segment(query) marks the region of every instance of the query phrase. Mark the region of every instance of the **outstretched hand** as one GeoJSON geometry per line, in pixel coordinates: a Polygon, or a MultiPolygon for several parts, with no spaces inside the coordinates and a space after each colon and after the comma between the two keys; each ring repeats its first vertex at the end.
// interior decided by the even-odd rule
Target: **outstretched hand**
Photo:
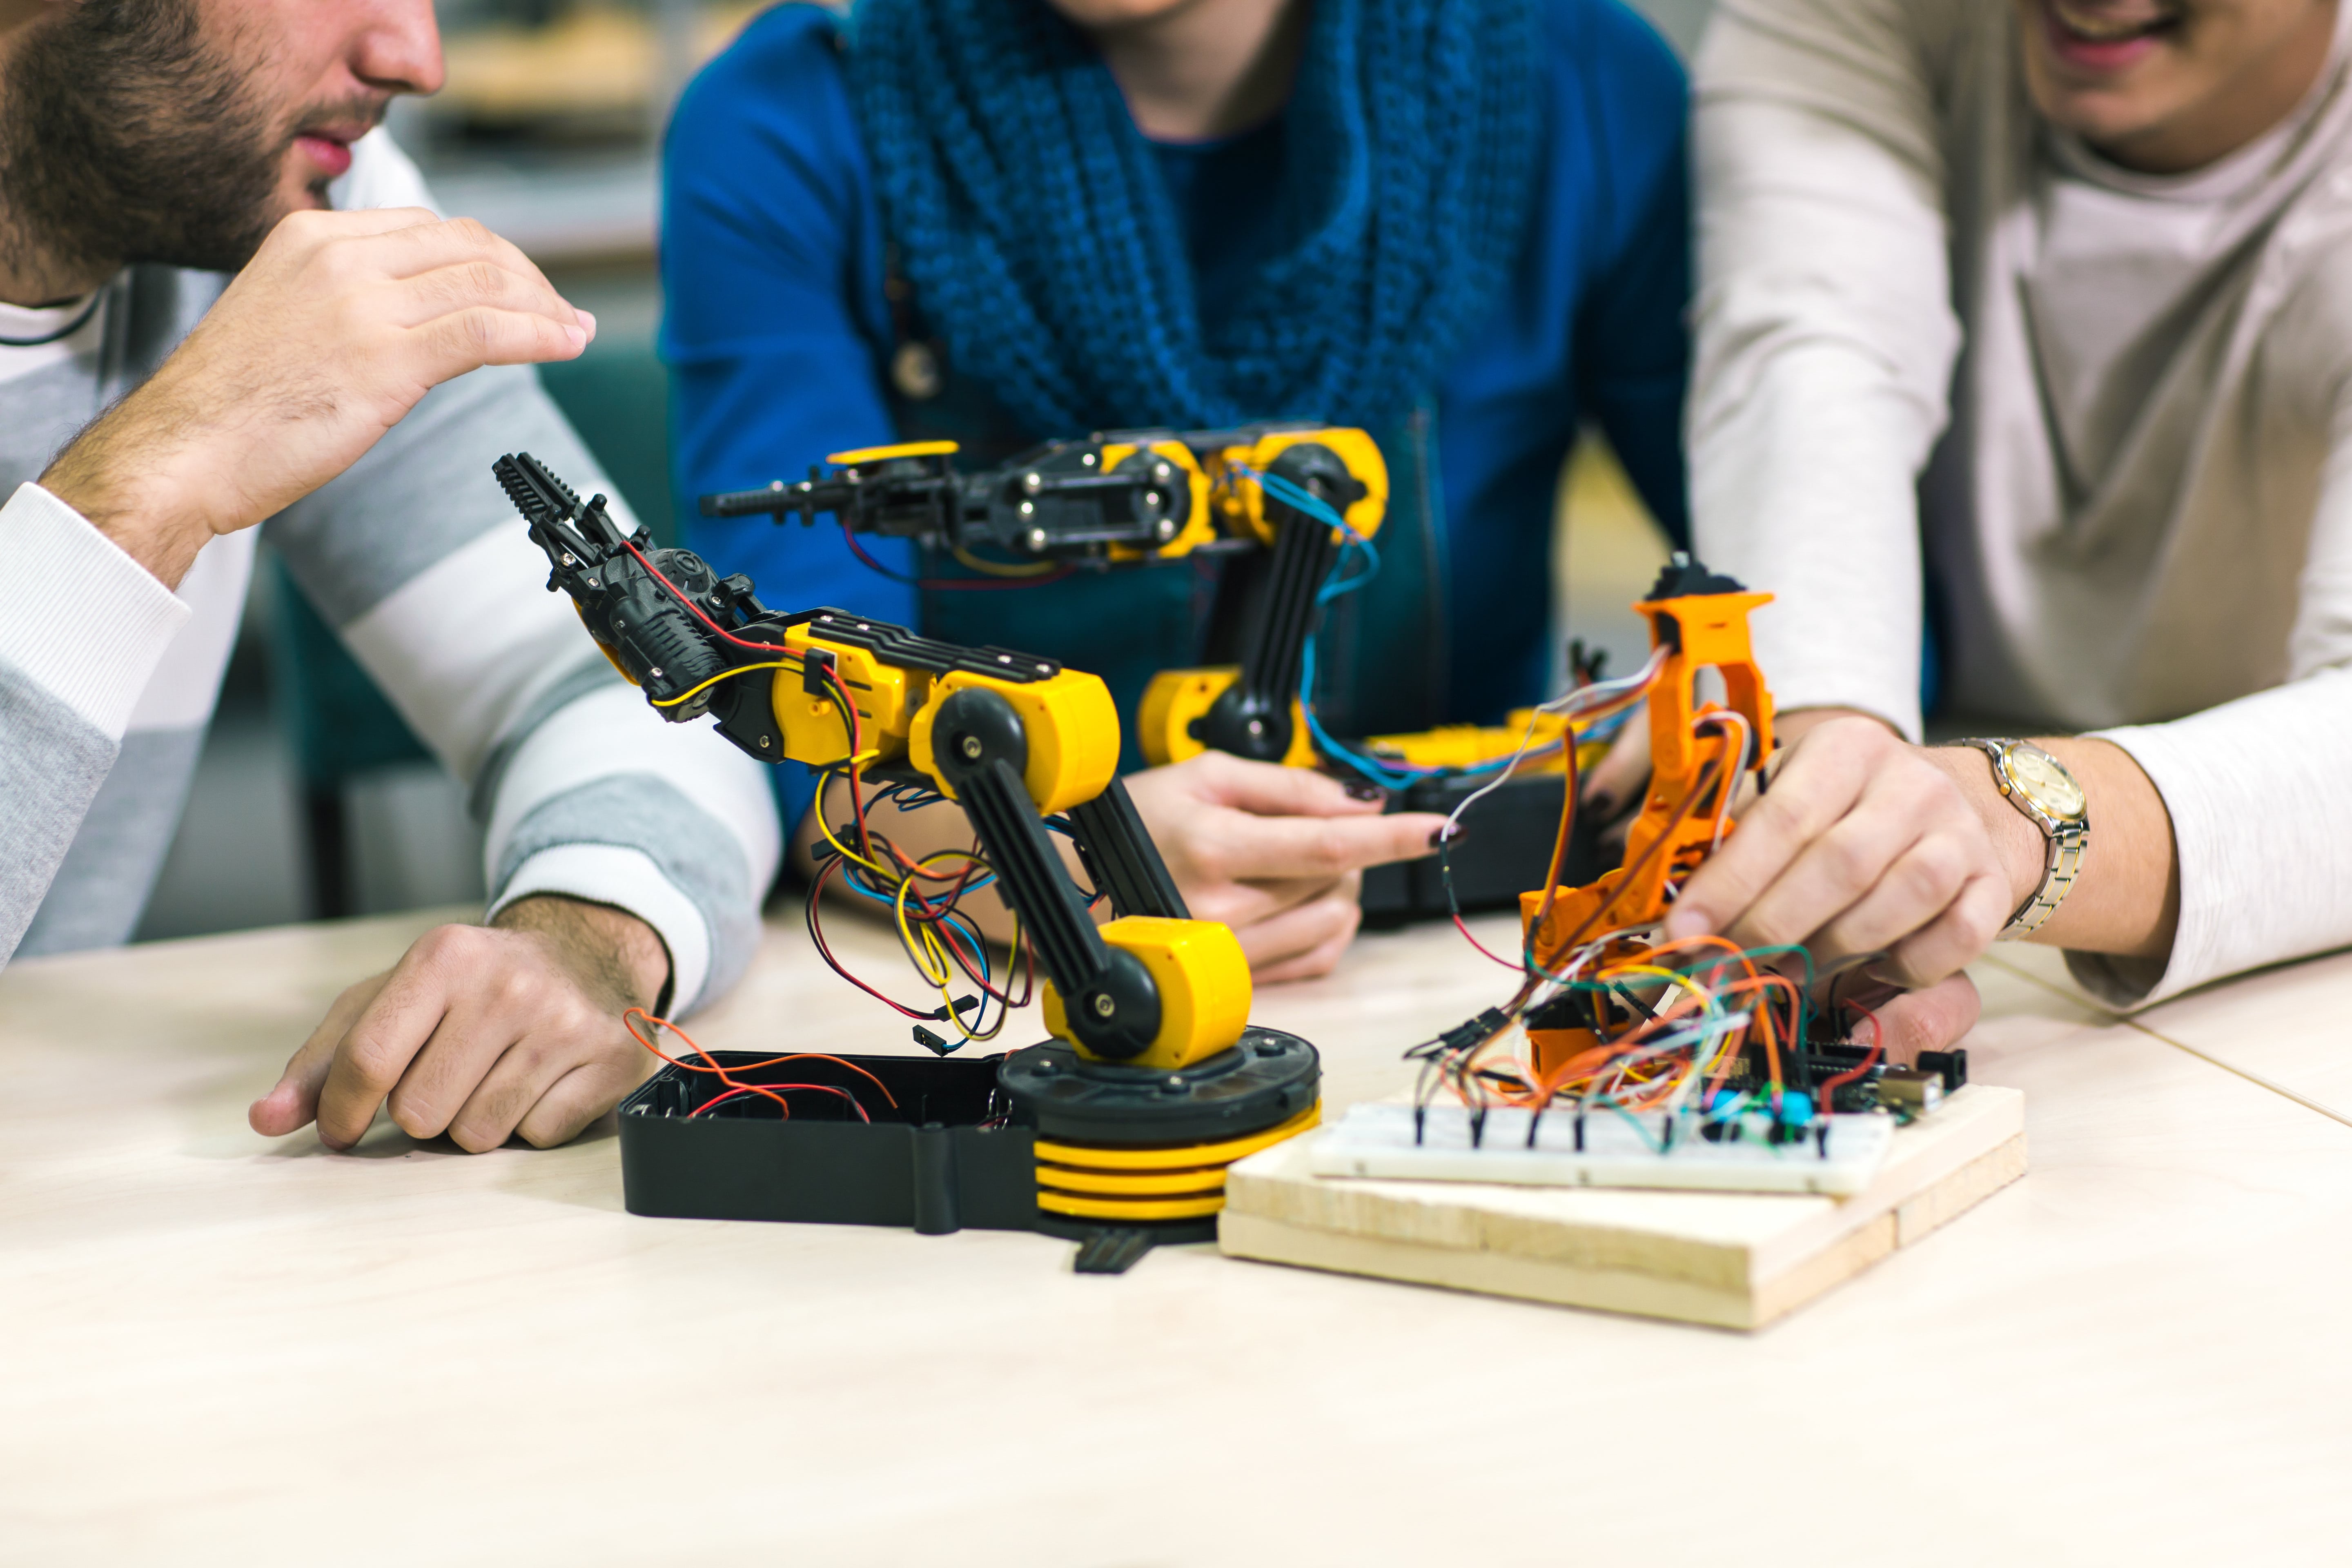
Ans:
{"type": "Polygon", "coordinates": [[[264,1136],[286,1136],[316,1119],[320,1142],[339,1151],[357,1143],[382,1106],[412,1138],[447,1136],[469,1153],[496,1149],[516,1134],[541,1148],[565,1142],[607,1110],[643,1079],[651,1061],[620,1021],[628,1007],[653,1005],[668,972],[667,952],[649,926],[618,910],[556,897],[526,899],[502,910],[491,927],[444,925],[422,936],[394,968],[343,991],[271,1089],[248,1110],[251,1127],[264,1136]]]}
{"type": "Polygon", "coordinates": [[[1236,931],[1257,982],[1270,983],[1319,976],[1333,968],[1360,924],[1360,887],[1365,868],[1427,856],[1445,818],[1427,813],[1382,814],[1382,801],[1317,772],[1240,759],[1214,751],[1130,776],[1128,786],[1194,917],[1224,922],[1236,931]]]}

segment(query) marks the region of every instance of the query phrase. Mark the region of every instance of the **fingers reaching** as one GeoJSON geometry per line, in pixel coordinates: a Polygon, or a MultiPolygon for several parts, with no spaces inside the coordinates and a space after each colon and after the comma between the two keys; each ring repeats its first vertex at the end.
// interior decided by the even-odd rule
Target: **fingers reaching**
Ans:
{"type": "Polygon", "coordinates": [[[289,1064],[279,1082],[248,1113],[255,1130],[273,1136],[291,1132],[316,1117],[320,1142],[338,1151],[356,1144],[382,1108],[412,1138],[447,1136],[468,1152],[498,1148],[519,1131],[535,1144],[560,1142],[608,1109],[643,1075],[646,1058],[618,1021],[627,999],[608,994],[612,966],[606,956],[567,946],[561,922],[501,930],[445,925],[420,939],[393,971],[345,991],[289,1064]]]}
{"type": "Polygon", "coordinates": [[[1603,759],[1585,778],[1580,790],[1580,808],[1592,812],[1603,824],[1613,823],[1640,803],[1647,790],[1652,763],[1646,704],[1634,710],[1603,759]]]}
{"type": "Polygon", "coordinates": [[[1257,816],[1328,817],[1378,815],[1384,807],[1379,791],[1352,790],[1341,780],[1310,769],[1245,760],[1212,751],[1176,765],[1168,772],[1183,773],[1190,787],[1202,800],[1257,816]]]}
{"type": "MultiPolygon", "coordinates": [[[[1820,760],[1817,747],[1801,745],[1780,769],[1773,789],[1738,821],[1738,831],[1712,855],[1683,891],[1666,922],[1667,935],[1675,941],[1722,931],[1755,910],[1760,899],[1802,854],[1841,820],[1859,798],[1869,773],[1867,766],[1838,766],[1820,760]]],[[[1798,904],[1799,912],[1811,912],[1811,904],[1798,904]]]]}
{"type": "Polygon", "coordinates": [[[1250,963],[1254,980],[1263,984],[1318,977],[1331,971],[1355,935],[1361,920],[1359,879],[1349,877],[1319,897],[1236,931],[1250,963]]]}
{"type": "Polygon", "coordinates": [[[1412,813],[1341,817],[1265,816],[1232,812],[1209,826],[1189,858],[1212,877],[1239,880],[1261,880],[1302,878],[1333,879],[1376,865],[1421,858],[1431,853],[1446,818],[1432,813],[1412,813]]]}
{"type": "Polygon", "coordinates": [[[1883,1047],[1885,1060],[1894,1065],[1911,1066],[1922,1051],[1949,1050],[1965,1037],[1977,1023],[1981,1012],[1981,996],[1968,975],[1956,973],[1932,985],[1891,995],[1867,1008],[1870,1021],[1856,1037],[1870,1040],[1868,1030],[1876,1030],[1875,1042],[1883,1047]]]}
{"type": "Polygon", "coordinates": [[[278,1083],[249,1108],[248,1121],[255,1132],[277,1138],[295,1132],[313,1120],[330,1066],[345,1034],[392,976],[389,971],[351,985],[335,999],[328,1013],[289,1060],[278,1083]]]}
{"type": "Polygon", "coordinates": [[[1874,720],[1847,717],[1811,729],[1776,768],[1770,789],[1738,818],[1738,830],[1692,877],[1665,919],[1670,941],[1718,933],[1745,947],[1806,944],[1822,964],[1885,951],[1874,973],[1909,985],[1938,982],[1983,953],[2013,907],[2009,875],[1977,809],[1931,754],[1906,744],[1874,720]]]}

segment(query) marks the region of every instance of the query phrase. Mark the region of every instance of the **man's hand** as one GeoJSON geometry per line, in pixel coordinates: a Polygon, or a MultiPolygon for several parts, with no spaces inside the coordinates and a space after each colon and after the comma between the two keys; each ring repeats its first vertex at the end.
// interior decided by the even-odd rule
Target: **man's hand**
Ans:
{"type": "Polygon", "coordinates": [[[641,1081],[651,1060],[620,1023],[625,1008],[653,1005],[669,973],[667,951],[650,927],[620,910],[555,897],[534,897],[509,906],[489,927],[443,925],[421,937],[394,969],[349,987],[289,1063],[279,1082],[249,1110],[253,1130],[271,1137],[289,1135],[316,1118],[321,1142],[340,1151],[356,1143],[387,1100],[393,1120],[413,1138],[447,1134],[467,1152],[495,1149],[515,1133],[543,1148],[571,1139],[641,1081]]]}
{"type": "Polygon", "coordinates": [[[1316,773],[1209,752],[1180,763],[1145,771],[1128,779],[1129,790],[1193,916],[1229,924],[1239,938],[1257,982],[1271,983],[1321,975],[1334,966],[1360,924],[1359,889],[1364,868],[1428,855],[1445,819],[1434,814],[1382,814],[1379,798],[1360,799],[1338,780],[1316,773]]]}
{"type": "MultiPolygon", "coordinates": [[[[1950,1049],[1972,1029],[1981,1014],[1981,996],[1967,973],[1957,973],[1922,990],[1902,991],[1882,985],[1853,991],[1840,982],[1835,984],[1842,1001],[1858,1005],[1866,1016],[1854,1019],[1851,1037],[1865,1047],[1874,1042],[1884,1047],[1884,1059],[1890,1065],[1911,1066],[1922,1051],[1950,1049]]],[[[1842,1010],[1852,1015],[1853,1006],[1842,1010]]]]}
{"type": "Polygon", "coordinates": [[[594,320],[566,303],[521,252],[469,219],[444,221],[422,208],[341,213],[300,211],[283,219],[194,331],[147,382],[99,420],[58,457],[40,481],[172,587],[212,537],[258,523],[343,472],[436,385],[483,365],[570,360],[593,337],[594,320]]]}
{"type": "Polygon", "coordinates": [[[1979,755],[1911,747],[1874,720],[1842,716],[1809,729],[1770,772],[1769,791],[1739,815],[1737,832],[1694,875],[1665,919],[1669,941],[1717,932],[1744,947],[1803,943],[1823,967],[1868,957],[1872,976],[1908,989],[1934,985],[1982,954],[2040,877],[2039,857],[2015,834],[1998,847],[1988,817],[1960,784],[1960,767],[1986,772],[1979,755]]]}

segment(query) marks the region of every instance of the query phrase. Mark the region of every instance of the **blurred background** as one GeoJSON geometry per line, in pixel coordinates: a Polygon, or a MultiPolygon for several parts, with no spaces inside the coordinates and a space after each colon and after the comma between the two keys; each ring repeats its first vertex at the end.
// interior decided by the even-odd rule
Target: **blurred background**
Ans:
{"type": "MultiPolygon", "coordinates": [[[[422,165],[445,212],[478,217],[529,252],[567,297],[597,315],[601,335],[582,360],[543,371],[543,379],[638,514],[666,538],[674,525],[667,494],[667,391],[653,343],[662,305],[655,264],[659,129],[683,84],[765,4],[733,0],[436,0],[449,68],[447,88],[434,99],[395,103],[392,132],[422,165]]],[[[481,900],[480,837],[458,787],[427,757],[266,555],[178,836],[138,934],[142,941],[481,900]]],[[[1588,440],[1564,471],[1554,560],[1569,634],[1610,649],[1615,670],[1635,667],[1646,650],[1643,630],[1628,607],[1653,579],[1665,547],[1603,447],[1588,440]]],[[[1714,0],[1633,0],[1687,57],[1714,0]]]]}

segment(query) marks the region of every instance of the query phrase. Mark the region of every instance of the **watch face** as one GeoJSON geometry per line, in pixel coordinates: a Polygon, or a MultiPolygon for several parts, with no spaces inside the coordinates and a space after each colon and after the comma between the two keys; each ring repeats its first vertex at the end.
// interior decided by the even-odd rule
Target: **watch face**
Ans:
{"type": "Polygon", "coordinates": [[[2039,807],[2053,817],[2064,820],[2083,816],[2087,802],[2077,782],[2053,758],[2037,749],[2016,745],[2006,752],[2007,768],[2015,784],[2039,807]]]}

